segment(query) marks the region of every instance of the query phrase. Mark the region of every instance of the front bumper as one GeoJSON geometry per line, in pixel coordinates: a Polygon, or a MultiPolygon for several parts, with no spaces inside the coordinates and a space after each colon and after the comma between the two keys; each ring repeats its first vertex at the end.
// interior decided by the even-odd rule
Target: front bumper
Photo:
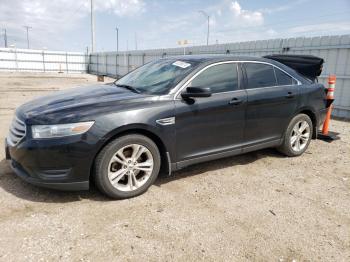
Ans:
{"type": "Polygon", "coordinates": [[[14,146],[10,146],[6,139],[5,144],[6,158],[10,161],[11,169],[21,178],[31,184],[43,187],[54,189],[71,191],[80,190],[89,190],[89,183],[90,171],[96,151],[95,139],[92,139],[87,133],[79,136],[41,140],[25,139],[14,146]]]}
{"type": "Polygon", "coordinates": [[[46,182],[43,180],[37,179],[32,177],[22,168],[20,164],[13,160],[11,160],[11,164],[10,164],[13,171],[21,178],[25,181],[33,185],[46,188],[58,190],[69,191],[73,191],[88,190],[89,188],[89,181],[75,182],[46,182]]]}

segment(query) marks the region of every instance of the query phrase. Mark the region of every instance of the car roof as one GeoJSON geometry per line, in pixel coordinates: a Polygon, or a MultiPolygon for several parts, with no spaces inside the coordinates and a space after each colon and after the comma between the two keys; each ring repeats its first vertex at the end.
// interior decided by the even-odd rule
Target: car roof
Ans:
{"type": "Polygon", "coordinates": [[[270,59],[261,57],[249,56],[238,56],[229,54],[225,55],[221,54],[205,54],[201,55],[190,55],[174,56],[170,56],[162,59],[167,59],[184,61],[191,62],[191,61],[200,63],[204,66],[210,64],[218,62],[231,61],[250,61],[265,62],[274,65],[283,70],[291,75],[295,78],[303,83],[309,83],[304,78],[293,69],[277,61],[270,59]]]}
{"type": "Polygon", "coordinates": [[[231,61],[258,61],[272,63],[275,61],[273,60],[260,57],[246,56],[241,56],[229,55],[231,54],[226,55],[218,54],[220,55],[212,54],[208,54],[206,55],[192,55],[172,56],[168,57],[168,59],[191,61],[206,62],[210,62],[231,61]]]}

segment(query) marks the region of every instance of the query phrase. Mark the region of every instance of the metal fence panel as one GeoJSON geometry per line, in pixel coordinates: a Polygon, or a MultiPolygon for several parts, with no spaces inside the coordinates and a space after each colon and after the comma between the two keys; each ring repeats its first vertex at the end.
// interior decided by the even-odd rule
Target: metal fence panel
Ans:
{"type": "Polygon", "coordinates": [[[5,71],[17,71],[50,72],[82,73],[88,72],[87,68],[89,64],[88,57],[85,53],[71,52],[50,51],[42,50],[23,49],[9,48],[0,48],[0,70],[5,71]]]}
{"type": "MultiPolygon", "coordinates": [[[[323,72],[320,78],[320,82],[326,85],[328,74],[337,74],[337,81],[335,95],[335,101],[333,115],[350,119],[350,35],[341,35],[337,36],[304,37],[253,41],[202,46],[185,47],[185,54],[227,54],[234,55],[261,56],[278,53],[291,54],[307,54],[322,57],[325,61],[323,72]]],[[[117,59],[116,52],[112,52],[94,53],[90,55],[89,72],[96,74],[104,74],[110,76],[119,78],[134,69],[153,60],[159,59],[163,57],[176,56],[184,54],[184,47],[175,48],[119,52],[117,59]]]]}

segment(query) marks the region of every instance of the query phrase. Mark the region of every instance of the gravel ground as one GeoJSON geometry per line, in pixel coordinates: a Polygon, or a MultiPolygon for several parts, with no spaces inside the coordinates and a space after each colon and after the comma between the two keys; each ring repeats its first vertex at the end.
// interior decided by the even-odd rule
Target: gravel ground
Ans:
{"type": "Polygon", "coordinates": [[[34,187],[18,179],[11,170],[1,149],[15,108],[22,103],[36,96],[77,85],[94,83],[97,77],[88,75],[73,75],[4,74],[0,75],[0,261],[78,261],[115,261],[119,260],[130,261],[276,261],[350,261],[350,122],[331,121],[331,129],[340,133],[341,139],[332,143],[313,141],[304,155],[297,158],[284,157],[272,149],[262,150],[252,153],[197,165],[188,168],[169,178],[161,178],[143,195],[133,199],[118,201],[112,201],[103,196],[94,188],[86,192],[57,192],[34,187]]]}

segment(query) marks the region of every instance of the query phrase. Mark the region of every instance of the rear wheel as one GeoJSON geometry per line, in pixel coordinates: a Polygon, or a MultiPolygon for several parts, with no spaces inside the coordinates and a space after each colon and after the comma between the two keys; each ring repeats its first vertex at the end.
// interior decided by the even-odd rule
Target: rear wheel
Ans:
{"type": "Polygon", "coordinates": [[[307,115],[303,114],[299,114],[293,118],[289,124],[286,131],[284,135],[284,139],[282,145],[277,149],[281,152],[288,156],[298,156],[305,152],[311,141],[313,128],[311,119],[307,115]]]}
{"type": "Polygon", "coordinates": [[[144,193],[154,182],[158,175],[160,167],[160,153],[155,143],[147,137],[140,135],[125,135],[127,136],[120,137],[106,145],[104,149],[100,152],[96,159],[94,172],[96,185],[105,194],[113,198],[120,199],[133,197],[144,193]]]}

